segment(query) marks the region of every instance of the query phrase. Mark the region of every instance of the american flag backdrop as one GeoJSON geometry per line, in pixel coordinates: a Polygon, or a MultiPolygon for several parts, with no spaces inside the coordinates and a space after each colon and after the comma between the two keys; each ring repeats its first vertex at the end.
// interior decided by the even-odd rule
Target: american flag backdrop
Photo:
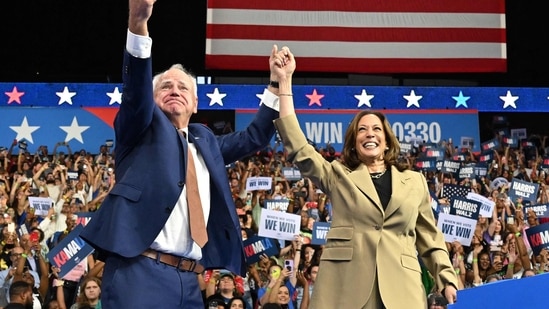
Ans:
{"type": "Polygon", "coordinates": [[[469,192],[470,192],[470,188],[465,186],[456,185],[450,184],[444,184],[442,190],[441,194],[442,198],[446,198],[450,199],[454,197],[466,197],[469,192]]]}
{"type": "Polygon", "coordinates": [[[337,1],[329,0],[274,1],[262,0],[208,0],[206,39],[206,67],[210,69],[233,70],[265,70],[267,64],[265,59],[274,44],[289,46],[298,59],[299,72],[415,73],[430,72],[434,73],[453,72],[505,72],[507,63],[506,48],[505,0],[436,0],[341,0],[337,1]]]}

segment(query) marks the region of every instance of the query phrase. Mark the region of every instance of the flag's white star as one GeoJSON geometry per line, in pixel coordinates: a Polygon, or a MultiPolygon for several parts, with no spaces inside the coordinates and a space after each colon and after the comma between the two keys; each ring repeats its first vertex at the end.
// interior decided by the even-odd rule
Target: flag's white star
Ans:
{"type": "Polygon", "coordinates": [[[120,93],[118,87],[115,87],[114,91],[112,92],[107,92],[106,95],[110,97],[110,100],[109,105],[114,105],[112,104],[116,103],[120,104],[122,99],[122,93],[120,93]]]}
{"type": "Polygon", "coordinates": [[[409,108],[412,106],[417,106],[415,107],[420,108],[419,101],[421,98],[422,100],[422,96],[416,96],[415,91],[413,90],[411,90],[410,95],[404,95],[403,98],[404,98],[408,101],[406,107],[409,108]]]}
{"type": "Polygon", "coordinates": [[[266,91],[269,91],[266,89],[264,89],[264,92],[259,94],[256,94],[256,97],[259,98],[260,102],[259,103],[260,106],[262,104],[265,96],[266,91]]]}
{"type": "Polygon", "coordinates": [[[40,128],[40,126],[29,126],[26,115],[22,121],[21,125],[19,126],[10,126],[10,130],[11,129],[17,133],[17,135],[15,139],[19,141],[23,139],[27,140],[31,143],[33,143],[32,133],[40,128]]]}
{"type": "Polygon", "coordinates": [[[86,131],[89,127],[90,126],[79,126],[76,116],[75,118],[74,116],[72,122],[70,126],[60,126],[58,127],[67,133],[67,135],[64,141],[68,142],[74,139],[78,140],[79,142],[83,144],[84,142],[82,136],[82,132],[86,131]]]}
{"type": "Polygon", "coordinates": [[[504,109],[508,107],[512,107],[515,109],[517,108],[515,102],[515,101],[519,99],[519,96],[512,96],[511,92],[508,90],[506,94],[506,96],[500,96],[499,98],[504,101],[503,109],[504,109]]]}
{"type": "Polygon", "coordinates": [[[73,104],[72,101],[72,97],[76,95],[76,92],[69,92],[68,88],[69,87],[65,86],[63,92],[56,92],[56,95],[59,96],[60,99],[59,100],[58,105],[60,105],[66,102],[67,103],[71,105],[73,104]]]}
{"type": "Polygon", "coordinates": [[[468,108],[467,104],[467,100],[471,99],[470,98],[469,96],[463,96],[463,94],[461,90],[459,93],[459,96],[452,96],[452,97],[456,102],[455,108],[458,108],[459,106],[463,106],[466,108],[468,108]]]}
{"type": "Polygon", "coordinates": [[[220,93],[217,87],[216,86],[213,93],[206,93],[206,94],[210,99],[210,101],[209,106],[213,106],[215,104],[219,104],[220,106],[224,106],[223,105],[222,99],[228,94],[224,93],[220,93]]]}
{"type": "Polygon", "coordinates": [[[357,107],[362,107],[360,106],[365,105],[369,107],[370,108],[372,107],[371,104],[370,100],[374,98],[374,95],[368,95],[364,88],[362,91],[360,95],[354,95],[355,98],[359,100],[357,107]]]}

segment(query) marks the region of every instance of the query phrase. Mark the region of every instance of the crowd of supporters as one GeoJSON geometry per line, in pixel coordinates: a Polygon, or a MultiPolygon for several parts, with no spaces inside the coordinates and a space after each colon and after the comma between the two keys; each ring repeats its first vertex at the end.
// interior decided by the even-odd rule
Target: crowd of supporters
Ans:
{"type": "MultiPolygon", "coordinates": [[[[115,172],[116,154],[112,145],[103,145],[98,149],[73,151],[67,143],[59,142],[49,150],[48,145],[40,146],[35,153],[30,153],[17,140],[4,147],[0,147],[0,226],[2,230],[0,262],[0,308],[7,305],[14,297],[25,299],[27,291],[15,282],[23,281],[27,283],[35,308],[101,308],[100,294],[102,262],[91,255],[62,277],[58,275],[59,270],[47,258],[49,252],[82,221],[77,218],[89,215],[100,207],[102,201],[116,183],[115,172]],[[31,202],[33,197],[51,198],[52,206],[45,212],[38,213],[31,202]]],[[[448,208],[451,200],[443,195],[444,185],[450,184],[462,186],[493,201],[495,205],[492,216],[479,216],[471,243],[467,246],[459,242],[448,242],[447,247],[462,289],[472,288],[498,280],[518,279],[549,271],[548,251],[544,249],[535,255],[525,235],[528,228],[548,222],[546,218],[540,217],[532,210],[524,211],[527,201],[509,198],[509,186],[514,179],[539,184],[539,191],[533,204],[546,204],[549,200],[547,168],[544,164],[546,137],[530,139],[529,143],[506,144],[501,135],[496,135],[497,146],[475,154],[469,149],[461,149],[446,141],[436,144],[419,144],[402,153],[401,159],[425,175],[432,191],[434,217],[448,208]],[[442,150],[444,154],[436,159],[456,161],[462,166],[481,166],[485,172],[462,178],[457,174],[437,169],[423,169],[418,163],[428,157],[428,151],[435,149],[442,150]],[[490,160],[479,159],[490,151],[490,160]]],[[[322,253],[322,244],[311,244],[315,222],[330,222],[333,215],[330,198],[315,187],[312,182],[295,176],[295,167],[287,159],[283,148],[276,143],[244,160],[227,164],[227,173],[237,212],[241,221],[243,241],[259,235],[261,212],[266,206],[265,201],[284,200],[285,206],[276,210],[298,215],[301,219],[300,232],[293,241],[275,240],[278,253],[270,255],[262,254],[258,262],[250,264],[245,278],[221,269],[209,270],[199,276],[206,304],[208,308],[280,308],[307,308],[308,300],[317,274],[322,253]],[[266,190],[248,190],[247,181],[253,177],[271,177],[272,187],[266,190]],[[284,171],[292,171],[291,177],[284,171]]],[[[424,272],[424,282],[430,303],[444,305],[427,271],[424,272]]],[[[328,160],[344,160],[332,145],[316,148],[328,160]]]]}

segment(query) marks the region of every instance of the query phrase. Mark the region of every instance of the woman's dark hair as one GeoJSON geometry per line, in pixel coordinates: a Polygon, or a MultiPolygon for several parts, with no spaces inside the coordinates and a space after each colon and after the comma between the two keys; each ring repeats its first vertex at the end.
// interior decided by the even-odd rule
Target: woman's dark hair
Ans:
{"type": "Polygon", "coordinates": [[[448,304],[448,302],[445,297],[438,293],[432,293],[428,295],[428,306],[432,305],[436,305],[443,306],[445,309],[448,304]]]}
{"type": "Polygon", "coordinates": [[[245,307],[246,306],[246,302],[243,297],[239,296],[235,296],[231,298],[226,306],[226,308],[230,308],[232,304],[235,300],[241,300],[245,307]]]}
{"type": "Polygon", "coordinates": [[[355,147],[355,144],[357,136],[359,122],[365,115],[373,115],[379,118],[383,125],[383,130],[385,134],[386,138],[387,149],[384,154],[384,161],[390,166],[395,166],[400,172],[409,168],[407,164],[399,161],[400,149],[399,142],[392,130],[388,121],[384,114],[380,112],[369,110],[364,110],[355,115],[348,127],[345,135],[342,155],[344,164],[348,167],[353,170],[357,168],[362,163],[358,157],[355,147]]]}

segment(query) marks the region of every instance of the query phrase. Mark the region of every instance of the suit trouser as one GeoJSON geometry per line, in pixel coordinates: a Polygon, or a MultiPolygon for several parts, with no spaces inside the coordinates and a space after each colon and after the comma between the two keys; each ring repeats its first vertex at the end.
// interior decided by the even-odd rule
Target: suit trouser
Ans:
{"type": "Polygon", "coordinates": [[[178,308],[204,308],[203,299],[198,283],[197,274],[193,272],[180,271],[176,268],[147,257],[139,256],[132,258],[126,258],[115,255],[111,255],[107,258],[102,279],[101,300],[103,308],[161,308],[165,309],[178,308]]]}

